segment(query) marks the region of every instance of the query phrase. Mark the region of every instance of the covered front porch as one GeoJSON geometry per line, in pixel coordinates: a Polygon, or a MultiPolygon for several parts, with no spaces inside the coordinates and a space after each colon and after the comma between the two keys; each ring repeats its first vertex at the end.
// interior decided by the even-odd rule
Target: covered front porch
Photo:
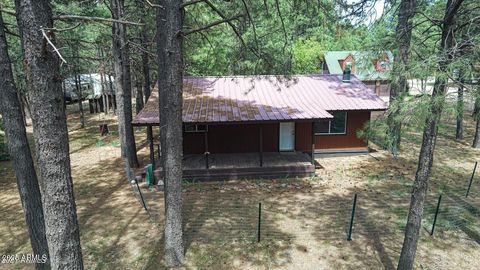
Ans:
{"type": "MultiPolygon", "coordinates": [[[[208,180],[212,179],[221,180],[230,180],[248,178],[264,178],[287,177],[307,177],[312,176],[315,172],[315,166],[310,155],[302,152],[266,152],[261,154],[257,153],[243,153],[211,154],[206,155],[196,154],[189,154],[184,156],[183,161],[183,176],[185,180],[208,180]]],[[[155,178],[158,180],[163,178],[162,167],[157,165],[155,172],[155,178]]]]}
{"type": "MultiPolygon", "coordinates": [[[[363,84],[354,77],[349,83],[343,82],[341,76],[329,76],[295,76],[291,78],[271,76],[194,77],[184,77],[182,111],[183,133],[181,138],[184,158],[183,169],[184,178],[199,179],[224,179],[278,177],[302,177],[312,175],[315,169],[315,149],[346,148],[364,146],[365,142],[356,138],[356,127],[348,123],[362,125],[366,122],[354,117],[361,114],[354,112],[347,121],[348,111],[363,111],[368,113],[372,110],[385,110],[385,104],[363,84]],[[342,111],[344,116],[334,131],[330,122],[335,120],[334,113],[342,111]],[[316,126],[319,122],[322,134],[317,137],[316,126]]],[[[153,140],[152,129],[160,126],[159,100],[157,91],[153,91],[148,101],[132,122],[136,126],[147,126],[151,164],[156,164],[155,147],[153,140]]],[[[162,179],[162,171],[160,167],[156,171],[158,178],[162,179]]]]}

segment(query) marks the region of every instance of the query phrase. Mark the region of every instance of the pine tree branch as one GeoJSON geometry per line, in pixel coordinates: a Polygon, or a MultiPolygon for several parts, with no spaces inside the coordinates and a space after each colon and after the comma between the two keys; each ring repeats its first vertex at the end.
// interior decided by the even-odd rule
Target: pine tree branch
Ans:
{"type": "Polygon", "coordinates": [[[56,28],[43,28],[46,30],[58,32],[67,31],[72,30],[80,26],[82,23],[80,22],[73,26],[65,28],[60,29],[56,28]]]}
{"type": "Polygon", "coordinates": [[[0,12],[13,16],[16,16],[17,15],[15,11],[13,10],[11,10],[5,9],[0,6],[0,12]]]}
{"type": "Polygon", "coordinates": [[[4,29],[5,33],[16,37],[20,37],[20,35],[16,33],[15,33],[9,29],[5,26],[4,25],[4,29]]]}
{"type": "Polygon", "coordinates": [[[233,20],[235,20],[244,16],[244,14],[238,14],[238,15],[225,19],[218,20],[211,23],[198,28],[187,31],[184,32],[184,35],[187,35],[205,30],[220,24],[227,23],[233,20]]]}
{"type": "Polygon", "coordinates": [[[247,5],[246,0],[242,0],[242,1],[244,8],[245,12],[252,27],[253,32],[253,36],[255,43],[256,46],[259,47],[258,43],[259,44],[257,36],[256,26],[254,21],[251,15],[247,5]]]}
{"type": "Polygon", "coordinates": [[[55,46],[46,33],[44,29],[41,29],[42,34],[49,44],[58,55],[60,59],[61,59],[63,63],[67,63],[65,59],[63,57],[59,51],[55,46]]]}
{"type": "Polygon", "coordinates": [[[54,20],[61,20],[65,21],[74,20],[86,21],[93,22],[91,21],[104,22],[116,23],[141,26],[145,24],[140,23],[116,19],[99,17],[94,17],[75,15],[58,15],[53,17],[54,20]]]}
{"type": "Polygon", "coordinates": [[[128,40],[128,44],[132,45],[132,47],[140,51],[141,52],[148,54],[151,57],[155,58],[156,56],[156,54],[145,49],[143,45],[135,42],[131,40],[128,40]]]}
{"type": "Polygon", "coordinates": [[[280,8],[279,1],[277,0],[275,0],[275,5],[278,15],[280,19],[284,35],[285,42],[282,51],[284,52],[288,44],[288,40],[286,28],[284,22],[284,21],[280,8]]]}
{"type": "Polygon", "coordinates": [[[161,8],[164,9],[164,7],[162,5],[154,4],[148,0],[145,0],[146,3],[151,7],[157,8],[161,8]]]}
{"type": "MultiPolygon", "coordinates": [[[[259,58],[263,58],[261,56],[255,49],[248,46],[236,27],[232,22],[227,20],[226,23],[231,27],[235,34],[239,39],[242,44],[245,48],[249,48],[252,53],[259,58]]],[[[220,10],[208,0],[204,0],[205,3],[219,16],[223,19],[226,20],[227,18],[224,13],[220,10]]]]}
{"type": "Polygon", "coordinates": [[[204,2],[204,0],[191,0],[193,1],[183,2],[185,3],[181,4],[181,8],[184,8],[188,6],[196,4],[202,2],[204,2]]]}

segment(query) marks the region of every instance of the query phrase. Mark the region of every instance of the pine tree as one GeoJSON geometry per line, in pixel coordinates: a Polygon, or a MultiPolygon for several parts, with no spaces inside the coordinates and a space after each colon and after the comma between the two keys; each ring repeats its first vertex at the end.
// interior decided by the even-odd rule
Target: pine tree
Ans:
{"type": "Polygon", "coordinates": [[[19,28],[24,56],[23,60],[29,99],[32,112],[35,147],[38,162],[39,178],[43,188],[43,207],[45,219],[46,235],[49,249],[50,261],[52,269],[83,269],[83,264],[75,202],[74,197],[70,163],[68,134],[63,93],[61,86],[60,66],[58,56],[52,45],[56,43],[52,30],[53,26],[51,3],[47,0],[16,0],[17,23],[19,28]]]}
{"type": "MultiPolygon", "coordinates": [[[[0,13],[0,110],[5,126],[5,132],[8,143],[8,147],[17,181],[17,185],[19,192],[23,208],[33,253],[40,256],[49,256],[47,241],[45,234],[45,224],[44,215],[42,207],[42,200],[38,181],[27,138],[21,104],[17,94],[17,90],[14,81],[4,28],[4,24],[1,12],[0,13]]],[[[49,260],[44,264],[37,264],[36,269],[50,269],[49,260]]]]}

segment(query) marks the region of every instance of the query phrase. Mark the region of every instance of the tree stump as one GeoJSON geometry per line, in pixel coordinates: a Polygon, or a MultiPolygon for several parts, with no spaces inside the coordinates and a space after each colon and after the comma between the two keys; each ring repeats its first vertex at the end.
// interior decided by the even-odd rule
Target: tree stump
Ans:
{"type": "Polygon", "coordinates": [[[108,125],[106,124],[102,124],[100,125],[99,125],[101,136],[106,136],[109,132],[108,125]]]}

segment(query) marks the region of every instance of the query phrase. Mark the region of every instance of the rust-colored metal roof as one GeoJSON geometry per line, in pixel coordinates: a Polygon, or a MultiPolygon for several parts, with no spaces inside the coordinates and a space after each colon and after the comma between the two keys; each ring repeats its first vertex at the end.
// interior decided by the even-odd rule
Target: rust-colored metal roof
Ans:
{"type": "MultiPolygon", "coordinates": [[[[183,110],[183,122],[198,123],[243,122],[305,120],[331,119],[332,115],[327,111],[362,110],[383,110],[387,108],[385,103],[358,79],[352,76],[350,83],[343,83],[341,75],[280,76],[279,76],[261,76],[195,77],[184,77],[183,110]]],[[[147,125],[158,124],[159,120],[158,113],[158,91],[152,91],[152,94],[142,111],[134,118],[133,123],[137,125],[147,125]]]]}

